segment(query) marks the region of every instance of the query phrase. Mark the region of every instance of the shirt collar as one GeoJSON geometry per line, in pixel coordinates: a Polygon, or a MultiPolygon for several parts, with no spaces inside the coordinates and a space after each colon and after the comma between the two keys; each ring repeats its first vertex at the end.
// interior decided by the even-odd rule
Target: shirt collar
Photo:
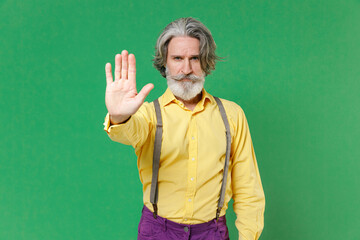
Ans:
{"type": "MultiPolygon", "coordinates": [[[[163,95],[162,98],[162,102],[164,107],[168,105],[173,102],[179,102],[175,97],[169,88],[167,88],[167,89],[163,95]]],[[[210,101],[210,103],[214,101],[212,96],[203,88],[202,93],[202,99],[200,100],[201,106],[204,106],[206,101],[210,101]]]]}

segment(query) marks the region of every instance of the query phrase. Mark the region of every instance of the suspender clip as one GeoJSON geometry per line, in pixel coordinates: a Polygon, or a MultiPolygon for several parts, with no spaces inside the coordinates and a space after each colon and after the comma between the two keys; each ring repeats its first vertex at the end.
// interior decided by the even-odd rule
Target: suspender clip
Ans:
{"type": "Polygon", "coordinates": [[[154,219],[157,219],[157,210],[158,212],[157,204],[155,203],[153,203],[153,211],[154,209],[153,215],[154,219]]]}
{"type": "Polygon", "coordinates": [[[216,222],[218,222],[219,217],[221,209],[222,208],[218,207],[216,213],[216,222]]]}

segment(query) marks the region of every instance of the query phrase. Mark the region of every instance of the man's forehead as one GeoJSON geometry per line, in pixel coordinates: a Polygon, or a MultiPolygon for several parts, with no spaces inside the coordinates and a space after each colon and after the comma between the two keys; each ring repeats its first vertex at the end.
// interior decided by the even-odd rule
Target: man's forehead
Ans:
{"type": "Polygon", "coordinates": [[[171,55],[176,54],[183,54],[198,55],[200,50],[200,43],[198,39],[192,37],[188,37],[183,36],[179,37],[173,37],[170,41],[168,47],[168,51],[171,55]]]}

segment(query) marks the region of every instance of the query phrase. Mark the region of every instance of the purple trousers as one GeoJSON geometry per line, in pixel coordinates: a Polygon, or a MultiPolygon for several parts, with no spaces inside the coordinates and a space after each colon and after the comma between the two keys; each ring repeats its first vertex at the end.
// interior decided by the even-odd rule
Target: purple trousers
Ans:
{"type": "Polygon", "coordinates": [[[182,224],[174,222],[158,216],[154,220],[153,214],[148,208],[144,206],[142,212],[142,214],[138,228],[138,240],[206,240],[228,240],[229,238],[228,229],[227,229],[225,216],[220,217],[217,223],[215,219],[205,223],[190,225],[182,224]]]}

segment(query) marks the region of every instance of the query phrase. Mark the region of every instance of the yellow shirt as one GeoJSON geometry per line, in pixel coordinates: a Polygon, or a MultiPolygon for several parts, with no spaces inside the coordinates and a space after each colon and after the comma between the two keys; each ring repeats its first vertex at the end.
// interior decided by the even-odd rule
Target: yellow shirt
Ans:
{"type": "MultiPolygon", "coordinates": [[[[215,218],[223,174],[226,146],[225,127],[216,102],[214,98],[203,89],[202,99],[192,112],[179,102],[168,88],[159,99],[163,122],[163,135],[158,182],[158,215],[179,223],[190,224],[196,224],[206,222],[215,218]]],[[[223,104],[226,111],[230,126],[232,141],[228,177],[224,205],[219,216],[225,215],[229,200],[233,197],[234,203],[233,207],[237,217],[236,223],[239,233],[239,239],[258,239],[262,231],[264,214],[265,200],[255,155],[246,118],[240,106],[232,102],[222,99],[223,104]]],[[[111,125],[107,114],[104,124],[110,138],[114,141],[133,146],[138,159],[137,164],[141,181],[143,185],[143,202],[151,211],[150,192],[152,174],[153,148],[156,126],[156,117],[153,103],[145,102],[140,108],[125,124],[111,125]]]]}

